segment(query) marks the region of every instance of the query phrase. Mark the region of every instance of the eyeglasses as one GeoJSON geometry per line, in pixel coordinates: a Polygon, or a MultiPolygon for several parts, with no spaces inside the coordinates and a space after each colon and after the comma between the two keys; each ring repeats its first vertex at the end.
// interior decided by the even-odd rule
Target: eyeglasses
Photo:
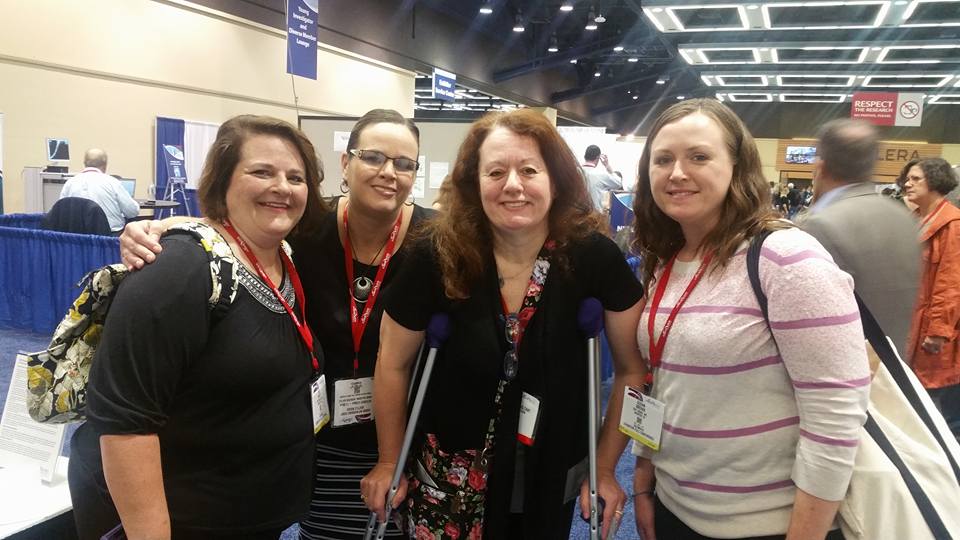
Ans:
{"type": "Polygon", "coordinates": [[[503,365],[504,380],[511,381],[516,377],[518,370],[518,347],[520,335],[520,323],[516,314],[511,314],[506,316],[504,320],[505,332],[505,338],[511,347],[504,356],[503,365]]]}
{"type": "Polygon", "coordinates": [[[383,167],[388,160],[393,161],[394,170],[400,173],[410,174],[418,170],[419,162],[415,160],[403,157],[390,157],[376,150],[360,149],[350,149],[349,153],[358,158],[364,163],[372,167],[379,169],[383,167]]]}

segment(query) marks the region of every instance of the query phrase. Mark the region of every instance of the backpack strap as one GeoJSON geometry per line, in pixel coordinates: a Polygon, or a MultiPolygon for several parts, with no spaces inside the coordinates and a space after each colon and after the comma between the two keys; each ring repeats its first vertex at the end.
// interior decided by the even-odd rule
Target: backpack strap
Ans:
{"type": "Polygon", "coordinates": [[[237,262],[229,245],[217,231],[208,225],[201,222],[189,222],[171,226],[164,235],[179,234],[186,234],[194,238],[204,250],[208,257],[211,275],[212,289],[211,295],[207,301],[215,321],[224,316],[236,296],[239,282],[237,274],[237,262]]]}

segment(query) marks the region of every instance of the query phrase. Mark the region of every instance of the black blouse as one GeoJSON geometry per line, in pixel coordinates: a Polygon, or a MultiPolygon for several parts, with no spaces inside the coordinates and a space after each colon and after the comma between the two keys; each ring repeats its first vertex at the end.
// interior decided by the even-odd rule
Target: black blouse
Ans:
{"type": "MultiPolygon", "coordinates": [[[[294,250],[293,259],[299,272],[307,301],[307,320],[323,346],[326,357],[325,370],[329,399],[333,400],[333,385],[336,380],[354,377],[353,368],[354,354],[350,320],[350,296],[344,260],[344,249],[339,239],[336,211],[332,211],[323,217],[319,230],[309,236],[303,235],[289,239],[294,250]]],[[[407,237],[389,263],[380,294],[375,304],[361,342],[357,377],[368,377],[373,375],[379,344],[379,332],[385,297],[392,288],[395,278],[407,259],[409,239],[426,219],[433,215],[435,211],[415,206],[407,232],[407,237]]],[[[317,438],[318,443],[360,452],[377,453],[376,425],[372,422],[333,428],[331,424],[322,429],[317,438]]],[[[373,280],[378,267],[354,260],[355,276],[364,275],[373,280]]],[[[337,208],[338,200],[334,199],[330,208],[337,208]]]]}
{"type": "MultiPolygon", "coordinates": [[[[167,502],[173,527],[202,530],[253,531],[289,525],[307,513],[311,493],[313,440],[309,385],[313,370],[309,354],[290,318],[262,282],[251,274],[242,275],[236,297],[224,315],[214,317],[206,305],[212,286],[207,256],[192,238],[176,235],[162,238],[163,251],[156,262],[124,279],[107,317],[102,340],[94,359],[88,386],[88,422],[81,426],[75,438],[75,455],[98,485],[103,481],[98,439],[101,434],[158,434],[167,502]]],[[[286,277],[281,290],[293,292],[286,277]]]]}
{"type": "MultiPolygon", "coordinates": [[[[557,512],[565,512],[567,472],[583,460],[587,453],[587,343],[577,325],[577,312],[583,299],[595,296],[608,311],[624,311],[642,298],[642,289],[616,245],[606,237],[596,233],[565,248],[566,265],[552,263],[536,313],[530,321],[520,347],[518,377],[506,388],[490,476],[485,537],[498,538],[509,508],[513,483],[520,398],[522,390],[540,399],[540,419],[534,447],[524,449],[523,484],[537,488],[524,490],[525,537],[548,538],[564,536],[569,530],[551,530],[555,523],[567,523],[567,519],[558,519],[557,512]]],[[[430,242],[420,242],[384,301],[386,312],[401,325],[412,330],[424,330],[432,314],[443,311],[451,315],[451,335],[439,352],[419,423],[420,431],[436,434],[441,448],[447,451],[482,448],[507,347],[495,264],[490,254],[483,280],[473,287],[471,298],[453,302],[444,295],[436,254],[430,242]]]]}

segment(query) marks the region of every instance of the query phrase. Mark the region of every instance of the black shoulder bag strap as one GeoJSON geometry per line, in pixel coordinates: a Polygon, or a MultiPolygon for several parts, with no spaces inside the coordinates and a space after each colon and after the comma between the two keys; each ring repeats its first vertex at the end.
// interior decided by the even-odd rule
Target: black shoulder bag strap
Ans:
{"type": "MultiPolygon", "coordinates": [[[[896,354],[881,328],[860,297],[856,295],[857,301],[865,336],[904,395],[942,448],[950,463],[959,484],[960,482],[960,468],[948,448],[940,432],[936,427],[927,409],[923,404],[914,386],[909,380],[904,364],[896,354]]],[[[875,420],[868,412],[866,422],[864,426],[867,432],[897,469],[934,537],[940,540],[952,540],[951,536],[936,510],[918,482],[875,420]]],[[[747,272],[753,289],[765,319],[769,325],[767,298],[762,289],[759,274],[759,261],[763,242],[772,231],[764,230],[752,239],[747,252],[747,272]]]]}

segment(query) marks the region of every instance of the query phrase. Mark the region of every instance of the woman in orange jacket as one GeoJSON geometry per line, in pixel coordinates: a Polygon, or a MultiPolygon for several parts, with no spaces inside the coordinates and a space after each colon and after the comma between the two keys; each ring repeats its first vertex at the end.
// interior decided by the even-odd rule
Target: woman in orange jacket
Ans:
{"type": "Polygon", "coordinates": [[[949,164],[941,158],[928,158],[911,165],[902,177],[906,200],[918,206],[916,211],[921,221],[920,240],[923,244],[923,267],[918,298],[913,317],[907,349],[908,358],[918,377],[944,415],[954,434],[960,436],[960,347],[958,343],[958,324],[960,320],[960,210],[949,203],[945,196],[959,183],[949,164]]]}

